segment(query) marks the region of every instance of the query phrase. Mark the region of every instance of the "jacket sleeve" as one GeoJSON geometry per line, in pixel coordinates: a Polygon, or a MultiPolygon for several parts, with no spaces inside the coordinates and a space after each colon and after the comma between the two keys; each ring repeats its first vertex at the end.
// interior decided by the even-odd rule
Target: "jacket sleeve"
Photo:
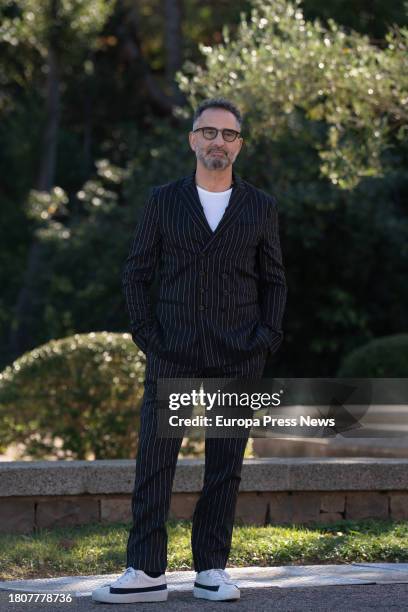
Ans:
{"type": "Polygon", "coordinates": [[[157,262],[159,258],[161,245],[161,236],[159,230],[159,220],[154,187],[150,193],[134,233],[129,253],[124,265],[122,276],[122,286],[130,321],[130,330],[134,341],[144,353],[147,348],[149,335],[154,319],[149,289],[153,281],[157,262]]]}
{"type": "Polygon", "coordinates": [[[280,244],[279,233],[278,212],[276,199],[272,197],[269,203],[268,215],[261,240],[258,249],[258,257],[260,276],[259,296],[261,311],[262,323],[268,334],[270,342],[270,352],[273,353],[277,350],[283,339],[282,323],[286,302],[287,288],[280,244]]]}

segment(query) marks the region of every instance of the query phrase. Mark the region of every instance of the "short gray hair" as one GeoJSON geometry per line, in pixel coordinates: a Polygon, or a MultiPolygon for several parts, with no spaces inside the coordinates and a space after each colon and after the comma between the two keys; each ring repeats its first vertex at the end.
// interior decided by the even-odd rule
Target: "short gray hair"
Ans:
{"type": "Polygon", "coordinates": [[[220,108],[228,111],[232,113],[236,118],[241,130],[243,120],[243,116],[235,104],[223,97],[218,97],[205,100],[197,107],[194,113],[193,118],[193,129],[194,129],[196,122],[201,114],[208,108],[220,108]]]}

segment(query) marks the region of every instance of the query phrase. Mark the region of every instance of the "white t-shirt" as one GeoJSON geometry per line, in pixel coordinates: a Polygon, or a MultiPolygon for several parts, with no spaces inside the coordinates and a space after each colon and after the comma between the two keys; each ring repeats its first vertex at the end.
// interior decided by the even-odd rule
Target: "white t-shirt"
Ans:
{"type": "Polygon", "coordinates": [[[223,215],[228,204],[232,190],[232,187],[225,191],[219,192],[213,192],[205,190],[197,185],[197,188],[201,203],[209,225],[214,232],[223,215]]]}

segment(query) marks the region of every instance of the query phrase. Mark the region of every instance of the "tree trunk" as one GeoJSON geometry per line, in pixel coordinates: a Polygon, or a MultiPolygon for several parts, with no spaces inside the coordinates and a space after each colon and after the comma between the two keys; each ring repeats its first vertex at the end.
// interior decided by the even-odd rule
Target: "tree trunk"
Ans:
{"type": "Polygon", "coordinates": [[[174,78],[176,71],[181,68],[182,60],[182,43],[181,20],[181,4],[180,0],[164,0],[165,32],[166,80],[171,90],[174,100],[180,105],[183,101],[183,96],[174,78]]]}
{"type": "Polygon", "coordinates": [[[60,103],[60,92],[58,63],[56,53],[51,47],[48,51],[47,64],[48,72],[46,90],[46,119],[42,145],[42,152],[38,177],[36,182],[35,189],[41,191],[50,191],[54,184],[55,175],[58,129],[59,125],[60,103]]]}
{"type": "MultiPolygon", "coordinates": [[[[149,65],[143,55],[140,37],[140,21],[137,3],[133,1],[119,0],[118,5],[119,12],[122,13],[121,25],[118,31],[118,35],[121,42],[123,55],[130,66],[137,65],[138,69],[141,73],[146,90],[147,95],[152,106],[159,114],[167,116],[172,114],[172,109],[174,101],[173,97],[167,94],[160,86],[157,80],[152,73],[149,65]]],[[[140,95],[140,88],[137,88],[137,95],[140,95]]]]}
{"type": "MultiPolygon", "coordinates": [[[[92,169],[93,160],[92,159],[92,141],[93,119],[93,107],[95,83],[95,75],[93,74],[87,76],[84,91],[84,121],[83,144],[83,163],[82,167],[83,181],[87,179],[92,169]]],[[[94,62],[94,54],[92,53],[89,58],[90,61],[94,62]]]]}
{"type": "MultiPolygon", "coordinates": [[[[21,286],[14,310],[14,318],[9,337],[10,357],[14,359],[33,346],[33,327],[38,320],[35,296],[35,288],[41,265],[42,245],[34,238],[27,255],[27,262],[21,286]]],[[[46,107],[46,114],[45,125],[42,140],[41,154],[39,168],[34,187],[36,190],[49,192],[54,184],[55,174],[60,107],[60,92],[58,59],[55,49],[50,45],[47,58],[46,107]]]]}

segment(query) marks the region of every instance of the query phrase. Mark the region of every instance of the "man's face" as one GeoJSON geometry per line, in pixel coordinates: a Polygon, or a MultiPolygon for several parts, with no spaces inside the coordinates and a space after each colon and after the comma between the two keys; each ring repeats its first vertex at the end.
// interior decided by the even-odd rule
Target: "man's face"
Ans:
{"type": "MultiPolygon", "coordinates": [[[[241,149],[243,142],[242,138],[238,137],[232,142],[223,141],[222,133],[218,133],[216,138],[212,140],[205,139],[201,130],[197,132],[189,132],[189,138],[190,146],[195,152],[198,161],[202,163],[207,170],[214,170],[223,169],[233,164],[241,149]]],[[[202,112],[197,121],[195,128],[204,127],[213,127],[219,129],[232,129],[240,132],[239,125],[234,115],[225,109],[209,108],[202,112]]]]}

